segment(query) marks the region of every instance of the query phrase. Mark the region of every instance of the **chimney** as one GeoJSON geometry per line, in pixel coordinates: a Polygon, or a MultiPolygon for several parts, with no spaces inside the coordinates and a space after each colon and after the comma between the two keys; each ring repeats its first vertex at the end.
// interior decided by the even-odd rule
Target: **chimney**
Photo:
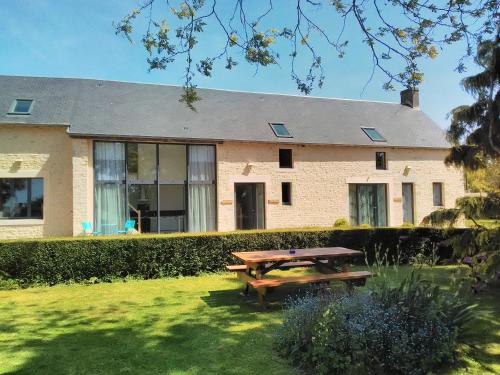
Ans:
{"type": "Polygon", "coordinates": [[[404,105],[408,106],[412,108],[419,109],[419,89],[409,88],[404,90],[400,93],[401,100],[401,104],[404,105]]]}

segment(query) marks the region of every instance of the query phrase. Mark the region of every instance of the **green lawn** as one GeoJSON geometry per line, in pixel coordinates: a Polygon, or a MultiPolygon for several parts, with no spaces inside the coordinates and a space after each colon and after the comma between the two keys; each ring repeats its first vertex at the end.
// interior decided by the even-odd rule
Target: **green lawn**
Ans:
{"type": "MultiPolygon", "coordinates": [[[[476,220],[476,221],[478,224],[490,229],[496,228],[500,227],[500,220],[490,219],[479,219],[481,220],[476,220]]],[[[475,225],[473,221],[471,220],[466,220],[466,225],[469,227],[475,227],[475,225]]]]}
{"type": "MultiPolygon", "coordinates": [[[[120,282],[92,285],[64,285],[0,291],[0,374],[7,374],[264,374],[300,374],[273,353],[271,346],[273,329],[280,323],[282,308],[279,302],[293,289],[278,290],[271,295],[270,309],[264,313],[259,310],[255,294],[246,298],[239,295],[240,284],[230,273],[188,278],[120,282]]],[[[467,338],[472,345],[461,348],[462,360],[460,369],[445,374],[500,374],[500,293],[490,291],[478,300],[480,304],[472,335],[467,338]]],[[[454,269],[439,267],[423,272],[446,285],[454,269]]]]}

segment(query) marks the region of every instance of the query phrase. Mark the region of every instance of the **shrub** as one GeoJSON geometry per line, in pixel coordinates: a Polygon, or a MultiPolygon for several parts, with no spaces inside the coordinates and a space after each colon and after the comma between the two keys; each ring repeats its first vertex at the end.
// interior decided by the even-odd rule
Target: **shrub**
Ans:
{"type": "Polygon", "coordinates": [[[314,295],[309,293],[304,296],[289,300],[286,304],[287,310],[282,324],[276,333],[274,342],[276,350],[283,356],[290,358],[291,362],[297,365],[304,363],[309,363],[313,361],[311,344],[314,327],[322,314],[328,306],[330,302],[334,301],[333,295],[328,293],[323,293],[319,295],[314,295]]]}
{"type": "MultiPolygon", "coordinates": [[[[388,228],[366,229],[355,228],[338,230],[280,230],[198,234],[154,235],[111,237],[92,237],[57,239],[0,241],[0,271],[22,283],[40,282],[53,284],[70,280],[81,281],[94,277],[105,279],[129,276],[144,278],[152,278],[196,275],[202,273],[223,271],[226,264],[235,263],[231,253],[235,251],[335,246],[342,246],[365,251],[368,260],[373,262],[376,246],[386,250],[391,254],[398,250],[402,255],[402,262],[407,262],[410,257],[422,251],[421,238],[428,238],[424,251],[432,251],[430,244],[440,244],[451,235],[461,229],[447,230],[428,228],[388,228]]],[[[452,251],[450,247],[439,246],[439,254],[441,258],[450,258],[452,251]]],[[[364,264],[363,256],[355,261],[364,264]]]]}
{"type": "Polygon", "coordinates": [[[395,287],[385,283],[371,291],[365,291],[339,296],[326,304],[320,301],[315,305],[313,298],[300,299],[286,311],[283,325],[279,328],[275,337],[275,347],[281,355],[290,358],[293,363],[298,364],[315,374],[426,374],[452,359],[457,346],[458,332],[471,317],[471,307],[459,300],[454,296],[443,293],[437,288],[412,275],[395,287]]]}
{"type": "Polygon", "coordinates": [[[334,224],[334,227],[338,228],[341,227],[348,227],[349,225],[349,223],[347,219],[343,218],[340,218],[336,220],[334,224]]]}

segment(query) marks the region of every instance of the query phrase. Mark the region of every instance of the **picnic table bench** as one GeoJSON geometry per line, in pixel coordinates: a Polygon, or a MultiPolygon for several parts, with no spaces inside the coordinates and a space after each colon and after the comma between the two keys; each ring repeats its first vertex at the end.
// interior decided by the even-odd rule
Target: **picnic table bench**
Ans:
{"type": "Polygon", "coordinates": [[[356,285],[364,285],[367,278],[372,276],[371,272],[363,271],[348,272],[347,261],[353,257],[363,255],[361,251],[354,250],[341,247],[331,247],[329,248],[321,248],[286,250],[252,251],[248,252],[235,252],[231,254],[242,261],[243,265],[230,265],[226,267],[229,271],[236,272],[239,279],[245,283],[245,294],[248,294],[250,286],[257,290],[261,306],[265,308],[265,296],[268,289],[284,285],[291,284],[328,283],[335,280],[347,282],[356,285]],[[321,273],[318,274],[268,279],[263,276],[273,270],[285,270],[297,267],[314,267],[321,273]]]}

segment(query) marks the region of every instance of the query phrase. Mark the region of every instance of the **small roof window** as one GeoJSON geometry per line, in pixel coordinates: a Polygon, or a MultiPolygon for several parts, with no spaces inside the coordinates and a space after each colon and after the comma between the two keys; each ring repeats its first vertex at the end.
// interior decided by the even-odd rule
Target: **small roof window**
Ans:
{"type": "Polygon", "coordinates": [[[386,142],[386,140],[375,128],[371,127],[363,127],[361,128],[364,132],[372,141],[379,142],[386,142]]]}
{"type": "Polygon", "coordinates": [[[276,136],[282,138],[293,138],[293,137],[289,132],[285,125],[282,123],[269,123],[269,124],[271,127],[276,136]]]}
{"type": "Polygon", "coordinates": [[[16,114],[29,115],[31,112],[32,107],[33,103],[33,100],[29,99],[16,99],[12,104],[10,110],[8,114],[16,114]]]}

